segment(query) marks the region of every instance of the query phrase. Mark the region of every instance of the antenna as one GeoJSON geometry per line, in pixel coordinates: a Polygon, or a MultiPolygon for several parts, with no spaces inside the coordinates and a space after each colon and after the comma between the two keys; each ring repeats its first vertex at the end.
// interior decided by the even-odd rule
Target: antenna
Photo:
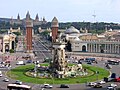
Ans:
{"type": "Polygon", "coordinates": [[[96,21],[96,16],[95,11],[94,9],[94,14],[92,15],[94,19],[94,24],[96,21]]]}

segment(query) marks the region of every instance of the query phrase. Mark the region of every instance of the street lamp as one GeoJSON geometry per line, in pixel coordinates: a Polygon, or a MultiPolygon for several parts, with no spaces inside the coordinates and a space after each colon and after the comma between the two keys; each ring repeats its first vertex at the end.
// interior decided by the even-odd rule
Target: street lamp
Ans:
{"type": "Polygon", "coordinates": [[[98,77],[99,71],[96,71],[96,76],[98,82],[98,77]]]}
{"type": "MultiPolygon", "coordinates": [[[[35,64],[34,71],[34,77],[38,76],[37,75],[37,66],[36,68],[37,64],[37,61],[35,60],[35,64]]],[[[37,59],[35,57],[34,57],[34,59],[37,59]]]]}

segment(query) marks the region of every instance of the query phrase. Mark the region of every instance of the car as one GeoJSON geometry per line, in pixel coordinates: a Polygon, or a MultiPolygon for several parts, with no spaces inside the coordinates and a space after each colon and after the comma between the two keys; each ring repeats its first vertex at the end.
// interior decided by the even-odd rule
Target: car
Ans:
{"type": "Polygon", "coordinates": [[[107,90],[116,90],[115,87],[111,86],[109,86],[108,85],[107,90]]]}
{"type": "Polygon", "coordinates": [[[120,77],[116,78],[115,79],[116,82],[120,82],[120,77]]]}
{"type": "Polygon", "coordinates": [[[32,60],[27,60],[26,63],[32,63],[32,60]]]}
{"type": "Polygon", "coordinates": [[[102,88],[102,85],[101,84],[97,84],[92,87],[94,88],[102,88]]]}
{"type": "Polygon", "coordinates": [[[18,65],[25,65],[24,61],[19,61],[15,64],[18,65]]]}
{"type": "Polygon", "coordinates": [[[88,86],[94,86],[98,83],[94,82],[91,82],[86,85],[88,86]]]}
{"type": "Polygon", "coordinates": [[[0,77],[4,76],[2,75],[2,71],[0,71],[0,77]]]}
{"type": "Polygon", "coordinates": [[[107,82],[103,81],[100,81],[97,83],[101,84],[105,84],[107,82]]]}
{"type": "Polygon", "coordinates": [[[111,83],[110,86],[115,87],[117,87],[117,84],[111,83]]]}
{"type": "Polygon", "coordinates": [[[4,64],[0,64],[0,68],[4,68],[6,66],[4,64]]]}
{"type": "Polygon", "coordinates": [[[18,80],[17,81],[16,79],[15,84],[21,85],[22,83],[22,81],[18,80]]]}
{"type": "Polygon", "coordinates": [[[1,77],[4,75],[0,74],[0,78],[1,77]]]}
{"type": "Polygon", "coordinates": [[[3,81],[5,82],[9,82],[9,79],[8,78],[4,78],[3,81]]]}
{"type": "Polygon", "coordinates": [[[62,84],[61,83],[60,88],[69,88],[69,86],[64,84],[62,84]]]}
{"type": "Polygon", "coordinates": [[[86,63],[92,65],[92,62],[88,62],[86,63]]]}
{"type": "Polygon", "coordinates": [[[49,84],[45,84],[41,87],[44,88],[53,88],[53,86],[49,84]]]}

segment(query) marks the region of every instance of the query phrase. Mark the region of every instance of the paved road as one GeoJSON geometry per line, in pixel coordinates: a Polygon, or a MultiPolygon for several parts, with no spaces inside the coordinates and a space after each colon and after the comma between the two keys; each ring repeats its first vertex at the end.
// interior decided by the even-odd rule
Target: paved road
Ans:
{"type": "Polygon", "coordinates": [[[33,50],[36,55],[36,60],[38,60],[42,61],[46,58],[51,58],[51,53],[47,47],[46,48],[46,44],[45,46],[40,39],[34,41],[34,46],[33,50]]]}
{"type": "MultiPolygon", "coordinates": [[[[53,89],[50,90],[95,90],[97,89],[95,88],[94,88],[86,86],[86,84],[76,84],[72,85],[68,85],[71,87],[69,88],[65,89],[67,88],[62,88],[62,89],[58,87],[61,85],[52,85],[54,86],[53,89]]],[[[120,66],[118,65],[113,65],[111,70],[110,68],[110,71],[116,73],[117,75],[118,76],[119,76],[120,66]]],[[[98,66],[104,68],[106,67],[104,67],[105,61],[98,61],[98,64],[95,64],[94,62],[93,66],[98,66]]],[[[106,87],[110,85],[110,83],[114,83],[113,82],[107,82],[109,83],[104,84],[103,87],[104,88],[98,88],[97,90],[105,90],[108,88],[106,87]]],[[[36,85],[32,88],[35,90],[40,87],[40,85],[36,85]]],[[[115,84],[119,85],[117,86],[120,87],[120,83],[119,82],[114,82],[115,84]]],[[[50,89],[46,89],[44,90],[48,90],[50,89]]]]}
{"type": "MultiPolygon", "coordinates": [[[[38,50],[38,52],[36,52],[37,56],[37,58],[36,59],[41,61],[42,60],[46,57],[51,57],[51,56],[50,52],[46,52],[47,50],[48,49],[44,46],[43,45],[40,40],[40,43],[37,38],[36,42],[35,40],[34,43],[34,50],[38,50]]],[[[68,85],[71,87],[67,89],[66,88],[64,89],[59,88],[59,85],[52,85],[54,86],[51,90],[97,90],[95,89],[90,87],[86,87],[86,84],[76,84],[72,85],[68,85]]],[[[5,89],[6,90],[7,85],[8,83],[12,83],[16,81],[15,80],[11,80],[10,78],[10,82],[3,82],[3,79],[7,76],[2,76],[4,77],[0,77],[0,88],[3,88],[1,89],[0,90],[5,89]]],[[[110,69],[110,71],[116,73],[117,75],[118,76],[119,76],[120,70],[120,65],[114,65],[112,69],[110,69]]],[[[41,90],[40,86],[42,85],[38,84],[35,84],[27,83],[27,84],[32,86],[33,88],[33,90],[41,90]]],[[[98,63],[99,64],[93,64],[94,66],[98,66],[104,68],[106,67],[104,67],[105,61],[104,62],[105,59],[102,60],[104,61],[99,60],[98,63]]],[[[106,87],[111,83],[106,83],[108,84],[104,84],[102,89],[98,89],[101,90],[106,90],[106,87]]],[[[15,65],[17,61],[13,60],[15,61],[12,61],[12,67],[15,67],[15,65]]],[[[4,74],[7,70],[8,69],[1,69],[2,72],[3,70],[4,74]]],[[[120,83],[115,83],[119,86],[120,86],[120,83]]],[[[21,55],[19,54],[15,54],[19,56],[21,55]]],[[[45,90],[49,90],[51,89],[43,89],[45,90]]],[[[21,47],[20,45],[19,47],[21,47]]],[[[20,48],[19,50],[21,50],[20,48]]],[[[25,82],[24,84],[26,84],[25,82]]]]}

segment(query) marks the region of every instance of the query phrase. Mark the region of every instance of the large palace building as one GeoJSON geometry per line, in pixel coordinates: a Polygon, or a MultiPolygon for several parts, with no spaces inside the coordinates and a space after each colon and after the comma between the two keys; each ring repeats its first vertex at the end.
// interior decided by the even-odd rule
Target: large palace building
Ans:
{"type": "MultiPolygon", "coordinates": [[[[21,19],[20,20],[20,15],[18,13],[17,19],[15,19],[11,18],[10,23],[11,24],[16,24],[25,25],[26,20],[29,16],[29,12],[27,12],[26,17],[27,18],[21,19]]],[[[41,20],[39,20],[39,17],[37,13],[35,19],[29,18],[33,21],[33,25],[37,25],[46,24],[47,22],[45,19],[45,17],[41,18],[41,20]]]]}

